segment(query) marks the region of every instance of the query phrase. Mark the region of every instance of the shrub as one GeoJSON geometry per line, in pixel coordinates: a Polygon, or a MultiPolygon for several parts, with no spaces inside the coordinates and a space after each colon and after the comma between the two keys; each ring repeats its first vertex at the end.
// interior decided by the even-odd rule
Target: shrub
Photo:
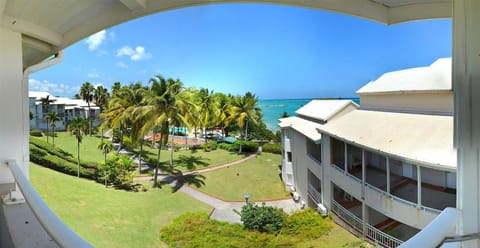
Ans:
{"type": "Polygon", "coordinates": [[[264,152],[276,154],[282,154],[282,149],[281,144],[277,143],[267,143],[262,146],[262,152],[264,152]]]}
{"type": "Polygon", "coordinates": [[[30,131],[30,135],[36,137],[42,137],[43,135],[41,130],[37,129],[34,129],[30,131]]]}
{"type": "Polygon", "coordinates": [[[128,151],[132,152],[133,151],[135,147],[135,143],[132,141],[130,137],[126,136],[124,136],[123,139],[123,148],[127,150],[128,151]]]}
{"type": "MultiPolygon", "coordinates": [[[[77,172],[78,168],[77,164],[72,163],[68,161],[64,160],[45,151],[31,144],[30,145],[30,161],[42,166],[64,173],[71,175],[77,176],[77,172]]],[[[80,177],[82,177],[95,180],[97,178],[94,172],[88,170],[80,166],[80,177]]]]}
{"type": "Polygon", "coordinates": [[[286,216],[283,210],[273,207],[269,206],[265,206],[265,202],[260,206],[250,203],[243,206],[241,212],[241,220],[243,223],[245,229],[259,231],[259,232],[274,233],[278,232],[282,227],[284,220],[286,216]]]}
{"type": "Polygon", "coordinates": [[[52,137],[57,137],[57,132],[54,132],[51,131],[43,133],[47,136],[52,137]]]}
{"type": "MultiPolygon", "coordinates": [[[[69,153],[57,147],[54,148],[53,145],[46,142],[42,140],[34,138],[30,139],[30,144],[32,144],[37,147],[43,150],[44,150],[50,154],[57,156],[72,163],[77,163],[77,158],[71,157],[73,156],[69,153]]],[[[98,167],[98,163],[89,161],[88,162],[80,160],[80,166],[86,168],[91,169],[95,169],[95,171],[98,167]]]]}
{"type": "Polygon", "coordinates": [[[202,145],[202,146],[204,150],[205,151],[209,151],[216,150],[217,146],[217,142],[213,140],[211,140],[206,143],[202,145]]]}
{"type": "Polygon", "coordinates": [[[223,143],[217,145],[218,148],[232,152],[238,152],[240,147],[240,143],[242,143],[242,152],[250,152],[250,153],[259,151],[258,150],[258,143],[251,141],[242,141],[238,140],[234,142],[236,143],[231,144],[223,143]]]}
{"type": "Polygon", "coordinates": [[[323,235],[327,234],[331,231],[332,227],[331,223],[329,222],[312,209],[308,208],[308,209],[301,211],[296,212],[286,218],[283,224],[282,230],[282,234],[285,235],[295,236],[303,241],[316,239],[323,235]]]}
{"type": "Polygon", "coordinates": [[[188,213],[175,218],[172,224],[161,229],[160,239],[171,247],[275,247],[280,243],[286,247],[291,247],[295,243],[287,239],[281,239],[281,242],[272,234],[255,232],[244,230],[240,224],[232,224],[209,219],[207,214],[203,213],[188,213]]]}
{"type": "Polygon", "coordinates": [[[100,171],[104,178],[106,177],[108,181],[119,188],[131,189],[133,182],[133,173],[136,167],[134,161],[124,154],[119,156],[112,156],[103,164],[101,164],[100,171]]]}

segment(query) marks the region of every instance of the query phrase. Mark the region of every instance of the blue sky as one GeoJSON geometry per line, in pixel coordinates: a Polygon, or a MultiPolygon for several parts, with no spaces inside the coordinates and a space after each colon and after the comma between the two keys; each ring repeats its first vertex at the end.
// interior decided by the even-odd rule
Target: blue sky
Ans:
{"type": "Polygon", "coordinates": [[[186,86],[205,87],[224,93],[242,94],[250,90],[262,99],[281,99],[327,97],[353,97],[357,89],[386,72],[406,68],[429,65],[437,58],[451,56],[451,23],[450,19],[412,22],[389,26],[354,17],[323,11],[275,5],[245,4],[224,4],[188,8],[159,13],[109,28],[76,43],[65,50],[63,63],[30,75],[30,90],[48,91],[54,95],[71,96],[78,92],[80,85],[86,81],[109,88],[116,81],[126,84],[133,82],[148,84],[148,79],[157,74],[182,80],[186,86]]]}

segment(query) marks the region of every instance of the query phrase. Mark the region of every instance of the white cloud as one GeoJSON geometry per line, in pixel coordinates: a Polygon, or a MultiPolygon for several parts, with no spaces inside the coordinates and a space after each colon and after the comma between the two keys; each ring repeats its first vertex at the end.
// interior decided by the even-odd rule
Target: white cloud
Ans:
{"type": "Polygon", "coordinates": [[[87,77],[92,78],[99,78],[100,77],[99,74],[95,73],[89,73],[88,72],[87,77]]]}
{"type": "Polygon", "coordinates": [[[150,53],[146,52],[144,47],[140,46],[137,46],[134,50],[128,46],[124,46],[117,51],[117,56],[120,57],[125,56],[130,57],[130,59],[134,61],[138,61],[144,59],[148,59],[152,57],[152,56],[150,53]]]}
{"type": "Polygon", "coordinates": [[[86,42],[88,45],[89,50],[92,51],[96,50],[102,43],[105,40],[106,36],[106,30],[102,30],[90,36],[86,39],[86,42]]]}
{"type": "Polygon", "coordinates": [[[127,69],[128,67],[128,65],[123,62],[120,61],[116,63],[116,66],[127,69]]]}
{"type": "Polygon", "coordinates": [[[31,79],[33,78],[29,79],[29,90],[36,91],[41,91],[48,92],[55,96],[72,96],[77,93],[79,92],[80,87],[78,86],[72,86],[61,83],[60,84],[56,83],[52,83],[46,80],[40,81],[41,80],[31,79]]]}

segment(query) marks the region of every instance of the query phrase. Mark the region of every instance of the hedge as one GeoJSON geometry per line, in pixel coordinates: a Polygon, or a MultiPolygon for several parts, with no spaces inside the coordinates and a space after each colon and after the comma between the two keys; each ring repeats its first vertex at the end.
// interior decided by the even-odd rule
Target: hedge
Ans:
{"type": "MultiPolygon", "coordinates": [[[[70,175],[77,176],[78,169],[78,165],[68,161],[51,154],[46,151],[39,148],[31,144],[30,145],[30,161],[39,165],[70,175]]],[[[80,177],[96,180],[97,178],[95,172],[90,171],[80,166],[80,177]]]]}
{"type": "Polygon", "coordinates": [[[42,137],[43,135],[41,130],[37,129],[34,129],[30,131],[30,135],[36,137],[42,137]]]}
{"type": "Polygon", "coordinates": [[[257,152],[259,147],[258,143],[251,141],[242,141],[238,140],[234,142],[236,143],[231,144],[223,143],[218,144],[217,147],[220,149],[226,150],[232,152],[238,152],[240,147],[241,142],[242,144],[242,152],[251,152],[249,153],[257,152]]]}
{"type": "MultiPolygon", "coordinates": [[[[73,157],[72,156],[71,154],[61,149],[56,147],[54,149],[53,145],[41,140],[32,138],[31,140],[30,138],[30,144],[32,144],[37,147],[48,152],[49,154],[54,155],[72,163],[77,163],[77,159],[73,157]]],[[[80,160],[80,163],[81,167],[86,168],[93,169],[97,169],[99,165],[99,163],[88,161],[88,162],[80,160]]]]}
{"type": "Polygon", "coordinates": [[[281,144],[277,143],[267,143],[262,146],[262,152],[264,152],[276,154],[282,154],[282,149],[281,144]]]}

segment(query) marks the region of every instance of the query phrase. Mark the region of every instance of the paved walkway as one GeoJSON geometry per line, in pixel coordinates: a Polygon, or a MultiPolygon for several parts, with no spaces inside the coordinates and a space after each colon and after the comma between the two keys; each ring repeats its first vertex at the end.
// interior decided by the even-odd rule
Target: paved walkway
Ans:
{"type": "MultiPolygon", "coordinates": [[[[234,202],[224,201],[188,186],[184,185],[178,190],[214,208],[209,218],[221,221],[225,221],[231,223],[241,223],[240,216],[235,211],[240,212],[242,207],[246,203],[242,202],[234,202]]],[[[300,204],[294,202],[293,199],[284,199],[286,200],[264,201],[265,205],[278,207],[283,209],[287,214],[301,209],[300,204]]],[[[183,174],[185,175],[197,173],[202,173],[216,170],[239,164],[256,157],[259,154],[255,153],[247,157],[225,164],[207,168],[186,172],[183,174]]],[[[135,180],[152,180],[152,177],[148,176],[149,177],[136,177],[135,180]]],[[[160,181],[164,176],[159,176],[160,181]]]]}
{"type": "MultiPolygon", "coordinates": [[[[179,191],[183,192],[200,201],[213,207],[214,209],[211,214],[210,218],[221,221],[225,221],[231,223],[241,223],[240,217],[235,211],[240,212],[242,207],[246,203],[242,202],[231,202],[223,201],[219,199],[192,188],[184,185],[179,191]]],[[[284,199],[286,200],[264,201],[266,206],[272,206],[276,207],[281,208],[287,213],[291,213],[301,209],[300,204],[294,202],[293,199],[284,199]]],[[[256,203],[261,204],[260,201],[256,203]]]]}

